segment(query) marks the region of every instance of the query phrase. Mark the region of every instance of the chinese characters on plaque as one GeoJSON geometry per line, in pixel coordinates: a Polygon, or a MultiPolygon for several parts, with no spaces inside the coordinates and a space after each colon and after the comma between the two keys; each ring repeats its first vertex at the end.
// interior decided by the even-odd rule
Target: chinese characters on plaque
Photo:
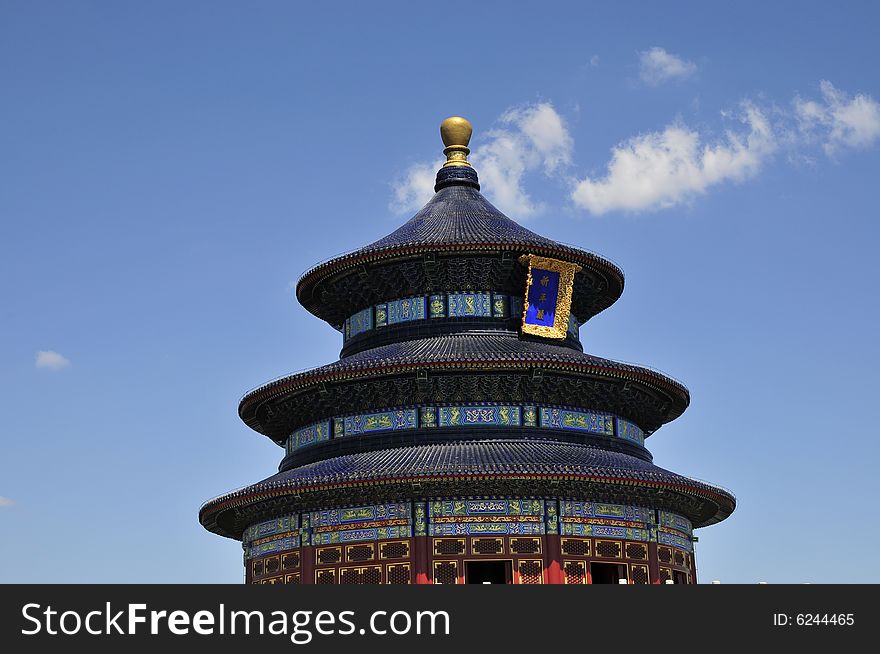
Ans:
{"type": "Polygon", "coordinates": [[[581,269],[580,265],[534,255],[523,255],[519,261],[528,267],[525,293],[522,328],[523,333],[558,339],[566,338],[571,303],[574,275],[581,269]]]}

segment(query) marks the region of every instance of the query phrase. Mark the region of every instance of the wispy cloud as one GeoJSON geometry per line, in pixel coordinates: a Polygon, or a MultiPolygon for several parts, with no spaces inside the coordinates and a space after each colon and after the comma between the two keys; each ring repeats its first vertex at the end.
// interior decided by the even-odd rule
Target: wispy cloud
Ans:
{"type": "Polygon", "coordinates": [[[571,164],[573,142],[562,118],[550,103],[540,103],[509,109],[498,119],[502,127],[491,130],[488,134],[489,141],[476,149],[472,158],[486,187],[488,196],[502,211],[521,219],[526,219],[540,212],[543,208],[531,198],[525,189],[524,178],[527,173],[540,170],[549,176],[561,167],[571,164]]]}
{"type": "MultiPolygon", "coordinates": [[[[485,141],[474,148],[469,158],[478,169],[482,186],[490,200],[504,212],[519,219],[526,219],[540,212],[542,207],[525,190],[524,182],[527,174],[539,171],[549,175],[572,163],[573,141],[562,118],[551,103],[544,102],[515,107],[507,110],[497,119],[498,126],[487,132],[485,141]]],[[[408,168],[392,187],[393,195],[390,206],[397,214],[416,210],[432,197],[435,174],[443,161],[431,163],[419,163],[408,168]]]]}
{"type": "Polygon", "coordinates": [[[59,353],[54,351],[49,350],[47,351],[38,351],[36,355],[35,365],[38,368],[53,370],[59,370],[71,365],[71,361],[67,358],[59,353]]]}
{"type": "Polygon", "coordinates": [[[612,148],[605,174],[600,178],[587,177],[578,181],[571,196],[574,204],[598,216],[611,211],[638,212],[667,208],[689,201],[713,187],[727,181],[740,182],[756,175],[777,150],[787,150],[787,160],[798,165],[817,165],[813,150],[819,143],[827,156],[835,159],[846,150],[869,147],[880,141],[880,104],[869,95],[859,94],[853,97],[838,89],[830,81],[821,81],[820,86],[821,99],[815,100],[794,97],[794,111],[776,111],[772,123],[766,112],[750,101],[742,102],[738,116],[744,126],[738,130],[727,130],[722,139],[713,141],[679,121],[667,126],[663,130],[635,136],[612,148]]]}
{"type": "Polygon", "coordinates": [[[432,163],[417,163],[410,166],[401,177],[392,183],[392,199],[389,205],[392,211],[399,214],[417,211],[431,198],[434,192],[435,176],[437,171],[442,165],[444,160],[440,159],[432,163]]]}
{"type": "Polygon", "coordinates": [[[663,48],[655,46],[639,53],[639,76],[644,83],[651,86],[657,86],[670,81],[687,79],[697,72],[697,65],[667,51],[663,48]]]}
{"type": "Polygon", "coordinates": [[[599,55],[592,55],[589,60],[589,65],[594,68],[599,66],[600,64],[600,59],[599,55]]]}
{"type": "Polygon", "coordinates": [[[1,496],[0,497],[0,508],[9,507],[13,505],[14,505],[14,501],[8,498],[1,496]]]}
{"type": "Polygon", "coordinates": [[[614,147],[604,177],[595,179],[588,177],[577,182],[571,197],[576,205],[599,216],[611,210],[638,211],[671,207],[703,193],[710,187],[729,180],[740,181],[755,175],[765,160],[776,148],[776,138],[765,114],[751,103],[743,103],[739,117],[746,129],[740,131],[728,130],[723,138],[713,143],[707,143],[699,133],[680,122],[667,126],[664,130],[636,136],[614,147]]]}
{"type": "MultiPolygon", "coordinates": [[[[520,221],[537,215],[545,208],[534,200],[527,187],[530,174],[542,173],[570,185],[570,199],[575,206],[596,215],[617,211],[629,213],[654,211],[686,203],[724,183],[737,183],[755,177],[778,152],[791,164],[815,166],[821,151],[834,160],[849,149],[870,147],[880,141],[880,103],[867,94],[849,95],[823,80],[818,100],[795,97],[787,109],[763,107],[748,99],[741,101],[735,111],[720,113],[725,129],[695,128],[678,119],[657,130],[631,136],[611,148],[607,165],[597,174],[585,175],[576,171],[573,161],[574,143],[565,121],[550,102],[523,105],[504,112],[471,155],[486,194],[503,212],[520,221]]],[[[432,197],[435,172],[443,162],[418,164],[405,172],[395,187],[391,206],[400,212],[418,209],[432,197]]]]}
{"type": "Polygon", "coordinates": [[[869,96],[862,94],[851,97],[838,89],[829,81],[824,80],[820,82],[821,101],[805,100],[798,95],[794,100],[794,108],[801,132],[808,139],[819,139],[826,154],[832,158],[847,148],[865,148],[874,144],[880,137],[880,104],[869,96]]]}

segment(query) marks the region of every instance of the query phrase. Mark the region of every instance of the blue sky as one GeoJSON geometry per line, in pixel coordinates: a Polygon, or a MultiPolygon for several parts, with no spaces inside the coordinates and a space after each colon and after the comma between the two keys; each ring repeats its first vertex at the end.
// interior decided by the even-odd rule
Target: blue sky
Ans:
{"type": "Polygon", "coordinates": [[[388,233],[414,213],[441,152],[437,125],[447,115],[465,115],[474,123],[473,157],[487,196],[509,215],[544,235],[598,252],[622,266],[628,281],[621,300],[581,329],[590,353],[653,366],[685,382],[693,395],[689,411],[647,441],[658,465],[731,488],[740,504],[730,520],[698,532],[698,575],[727,582],[879,582],[880,563],[868,556],[879,538],[876,415],[878,347],[877,181],[880,177],[880,48],[873,32],[879,14],[874,3],[672,3],[461,3],[445,8],[437,3],[5,2],[0,3],[0,326],[0,582],[238,582],[242,577],[240,546],[202,530],[196,512],[205,499],[271,475],[282,451],[238,421],[239,396],[273,377],[335,360],[342,338],[296,303],[290,285],[312,264],[388,233]]]}

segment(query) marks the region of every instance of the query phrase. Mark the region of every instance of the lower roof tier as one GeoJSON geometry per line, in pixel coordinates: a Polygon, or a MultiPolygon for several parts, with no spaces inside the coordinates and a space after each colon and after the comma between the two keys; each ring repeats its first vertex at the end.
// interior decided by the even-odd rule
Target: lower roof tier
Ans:
{"type": "Polygon", "coordinates": [[[342,411],[361,411],[416,403],[432,404],[452,401],[487,402],[524,401],[551,404],[567,403],[618,414],[635,421],[647,434],[679,416],[689,404],[689,393],[682,384],[661,373],[646,368],[589,355],[567,346],[521,336],[511,331],[479,331],[405,340],[365,350],[321,367],[277,379],[243,396],[238,413],[248,426],[282,444],[293,431],[315,421],[338,415],[342,411]],[[463,383],[456,386],[454,376],[471,375],[470,388],[463,383]],[[508,378],[493,389],[489,378],[505,374],[508,378]],[[473,380],[473,375],[482,376],[487,382],[482,386],[473,380]],[[556,398],[551,387],[559,389],[556,398]]]}
{"type": "Polygon", "coordinates": [[[723,520],[735,509],[736,499],[726,490],[665,470],[641,458],[588,445],[542,440],[492,440],[423,445],[362,452],[326,459],[281,472],[262,481],[207,502],[200,510],[200,521],[207,530],[239,540],[244,529],[257,520],[271,518],[275,513],[414,497],[438,497],[462,495],[556,496],[645,505],[676,512],[687,517],[698,528],[723,520]]]}

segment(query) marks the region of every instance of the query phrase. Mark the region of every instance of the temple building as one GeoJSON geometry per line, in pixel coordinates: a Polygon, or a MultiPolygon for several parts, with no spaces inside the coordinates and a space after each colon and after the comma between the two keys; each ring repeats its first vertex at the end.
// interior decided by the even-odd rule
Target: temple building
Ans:
{"type": "Polygon", "coordinates": [[[655,466],[645,440],[688,408],[689,392],[682,384],[653,370],[585,354],[579,337],[584,324],[618,300],[625,284],[622,271],[607,259],[526,230],[490,204],[481,193],[477,173],[468,160],[471,125],[457,116],[440,125],[447,160],[437,174],[434,197],[402,227],[369,245],[315,266],[300,277],[295,294],[303,307],[341,333],[343,346],[337,362],[270,382],[244,396],[238,414],[249,427],[272,440],[285,452],[276,475],[203,504],[198,519],[207,530],[242,542],[247,584],[482,584],[697,583],[693,530],[724,520],[735,509],[735,498],[724,490],[655,466]]]}

